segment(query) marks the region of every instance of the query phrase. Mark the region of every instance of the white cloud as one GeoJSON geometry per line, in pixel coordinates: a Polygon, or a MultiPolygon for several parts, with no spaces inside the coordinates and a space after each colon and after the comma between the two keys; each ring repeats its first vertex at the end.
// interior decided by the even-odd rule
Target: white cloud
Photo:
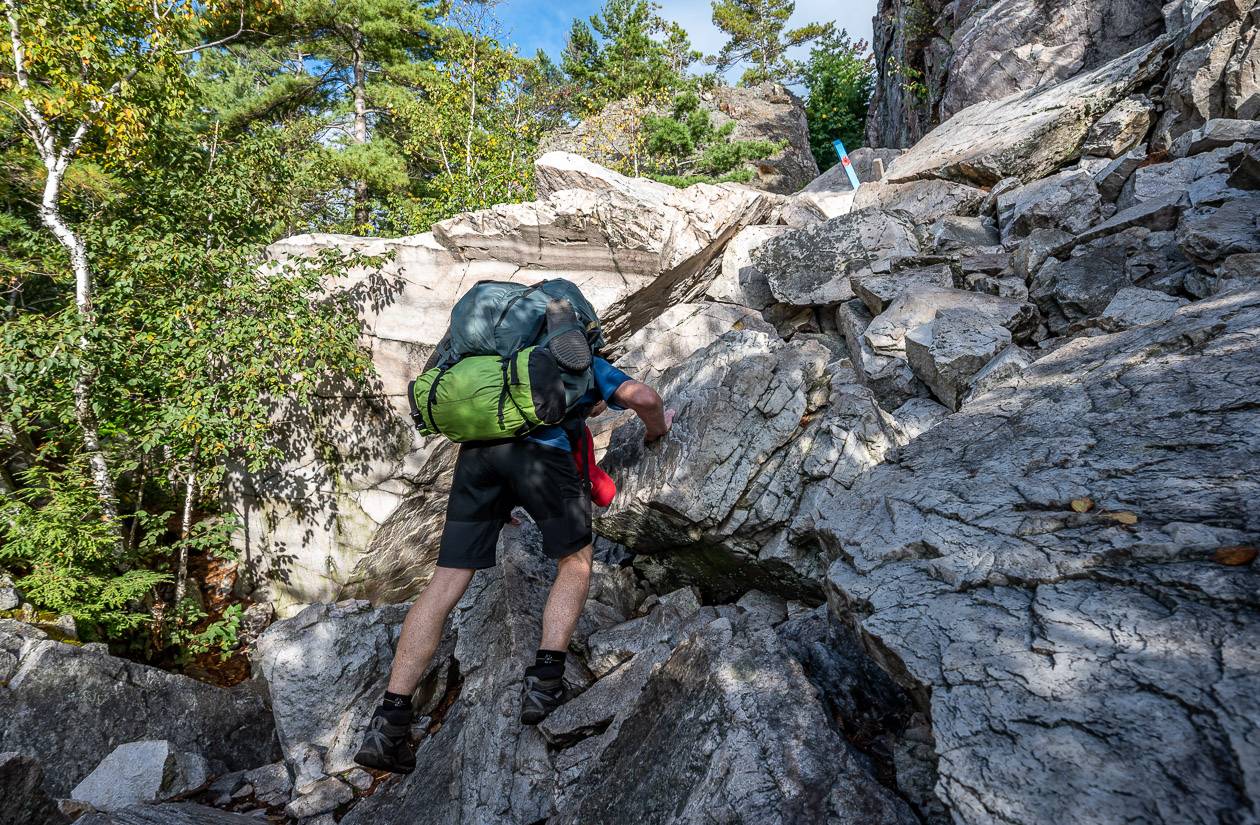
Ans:
{"type": "MultiPolygon", "coordinates": [[[[877,0],[797,0],[795,11],[788,25],[797,26],[812,22],[834,21],[837,27],[846,29],[856,39],[870,40],[872,35],[872,20],[876,12],[877,0]]],[[[713,25],[710,0],[683,0],[679,2],[662,2],[661,14],[665,18],[679,23],[690,35],[694,46],[708,55],[717,54],[727,37],[713,25]]],[[[804,59],[809,52],[806,46],[793,51],[793,58],[804,59]]]]}

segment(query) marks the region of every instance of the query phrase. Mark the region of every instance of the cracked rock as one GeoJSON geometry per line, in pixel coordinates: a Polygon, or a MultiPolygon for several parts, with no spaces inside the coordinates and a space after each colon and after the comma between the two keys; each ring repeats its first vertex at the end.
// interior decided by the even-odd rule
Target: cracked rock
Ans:
{"type": "Polygon", "coordinates": [[[828,305],[853,298],[850,276],[860,277],[890,271],[893,259],[915,256],[920,252],[920,242],[914,221],[907,215],[868,209],[847,214],[807,228],[793,230],[770,239],[753,254],[754,264],[766,274],[771,291],[779,302],[795,306],[828,305]]]}
{"type": "Polygon", "coordinates": [[[866,648],[909,691],[930,692],[931,725],[940,758],[938,792],[958,823],[990,823],[999,818],[1039,825],[1147,820],[1211,824],[1226,810],[1249,822],[1260,791],[1259,717],[1260,569],[1218,565],[1209,560],[1215,549],[1260,541],[1260,462],[1252,446],[1260,435],[1260,290],[1227,293],[1184,308],[1169,321],[1071,342],[1030,366],[1018,384],[989,392],[906,446],[851,488],[820,501],[808,525],[836,557],[829,574],[831,604],[859,627],[866,648]],[[1079,514],[1069,504],[1085,495],[1095,504],[1079,514]]]}

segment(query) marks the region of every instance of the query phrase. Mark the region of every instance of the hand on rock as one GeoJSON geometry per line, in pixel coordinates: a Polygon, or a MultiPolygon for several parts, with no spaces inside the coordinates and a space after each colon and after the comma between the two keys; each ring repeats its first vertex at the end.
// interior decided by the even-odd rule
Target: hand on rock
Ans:
{"type": "Polygon", "coordinates": [[[664,421],[664,429],[658,433],[649,431],[645,435],[645,442],[650,444],[659,440],[669,433],[672,428],[672,423],[677,412],[672,409],[667,409],[664,413],[663,417],[664,421]]]}

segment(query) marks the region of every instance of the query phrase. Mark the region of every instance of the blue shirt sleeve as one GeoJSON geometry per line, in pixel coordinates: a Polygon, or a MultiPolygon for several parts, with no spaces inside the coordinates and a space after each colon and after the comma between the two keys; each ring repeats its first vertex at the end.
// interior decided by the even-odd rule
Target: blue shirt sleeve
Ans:
{"type": "Polygon", "coordinates": [[[608,403],[610,409],[620,411],[626,408],[612,403],[612,397],[625,382],[632,380],[628,375],[602,358],[595,357],[592,366],[596,392],[602,400],[608,403]]]}

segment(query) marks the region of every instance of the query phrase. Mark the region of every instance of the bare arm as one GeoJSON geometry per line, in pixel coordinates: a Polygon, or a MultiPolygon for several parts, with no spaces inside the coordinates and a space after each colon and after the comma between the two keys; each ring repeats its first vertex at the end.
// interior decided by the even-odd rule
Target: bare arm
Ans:
{"type": "Polygon", "coordinates": [[[646,428],[645,440],[649,442],[656,441],[668,433],[672,423],[673,411],[666,412],[663,402],[658,393],[649,386],[637,381],[631,380],[623,383],[613,395],[613,401],[618,405],[634,411],[643,422],[646,428]]]}

